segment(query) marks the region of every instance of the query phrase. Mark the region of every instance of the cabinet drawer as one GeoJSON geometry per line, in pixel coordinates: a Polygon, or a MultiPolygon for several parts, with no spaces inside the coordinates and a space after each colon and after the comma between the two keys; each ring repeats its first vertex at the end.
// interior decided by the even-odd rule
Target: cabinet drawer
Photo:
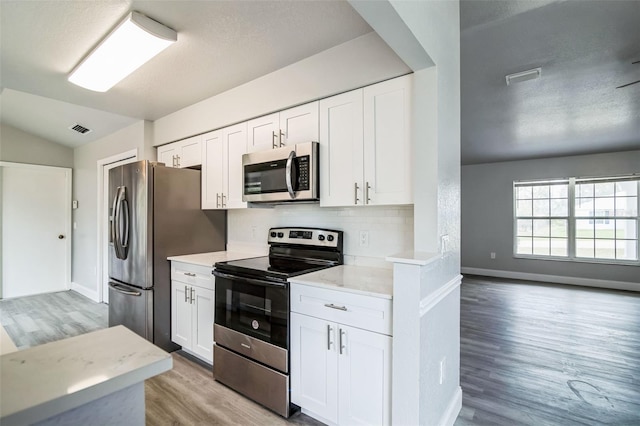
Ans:
{"type": "Polygon", "coordinates": [[[179,262],[171,261],[171,280],[212,290],[214,289],[214,280],[211,273],[213,269],[212,267],[208,267],[179,262]]]}
{"type": "Polygon", "coordinates": [[[392,301],[388,299],[362,295],[346,292],[327,289],[294,283],[291,283],[291,311],[347,325],[388,335],[392,335],[392,301]]]}

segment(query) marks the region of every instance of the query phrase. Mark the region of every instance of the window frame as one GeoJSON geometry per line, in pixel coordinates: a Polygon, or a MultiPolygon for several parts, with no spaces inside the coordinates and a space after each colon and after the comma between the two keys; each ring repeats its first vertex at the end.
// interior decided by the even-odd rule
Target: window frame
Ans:
{"type": "MultiPolygon", "coordinates": [[[[546,260],[614,265],[635,266],[640,266],[640,175],[634,174],[632,175],[597,177],[576,177],[552,179],[528,180],[514,180],[512,190],[512,231],[513,257],[519,259],[546,260]],[[518,245],[518,219],[535,219],[535,216],[529,217],[517,216],[517,203],[518,199],[517,192],[518,187],[564,183],[568,184],[567,199],[568,203],[567,228],[567,256],[532,254],[523,254],[517,253],[518,245]],[[636,224],[636,260],[628,259],[617,259],[580,257],[576,256],[577,246],[577,220],[585,220],[583,219],[616,221],[616,219],[635,220],[636,224]],[[613,216],[595,216],[587,217],[581,216],[576,218],[576,185],[585,183],[612,182],[618,182],[622,180],[635,181],[637,186],[636,201],[636,216],[617,216],[614,209],[613,216]]],[[[547,216],[538,218],[545,219],[564,219],[564,217],[547,216]]],[[[596,239],[595,232],[593,237],[589,238],[595,242],[596,239]]],[[[614,246],[619,239],[613,238],[614,246]]]]}

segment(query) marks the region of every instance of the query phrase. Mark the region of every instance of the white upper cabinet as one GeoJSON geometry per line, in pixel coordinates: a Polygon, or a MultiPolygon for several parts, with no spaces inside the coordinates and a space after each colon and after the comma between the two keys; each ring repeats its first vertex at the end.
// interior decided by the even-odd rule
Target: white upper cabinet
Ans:
{"type": "Polygon", "coordinates": [[[217,209],[246,208],[246,203],[242,202],[242,155],[246,153],[247,145],[247,122],[239,124],[205,134],[203,138],[203,155],[204,160],[202,168],[202,209],[217,209]]]}
{"type": "Polygon", "coordinates": [[[412,176],[412,153],[410,127],[411,123],[411,92],[412,76],[408,75],[328,98],[320,101],[320,140],[321,206],[388,205],[413,203],[412,176]]]}
{"type": "Polygon", "coordinates": [[[264,116],[248,121],[247,125],[248,141],[248,152],[254,152],[278,148],[282,146],[311,141],[318,141],[318,102],[313,102],[264,116]]]}
{"type": "Polygon", "coordinates": [[[159,162],[163,163],[168,167],[173,167],[184,168],[202,165],[202,136],[199,135],[176,142],[158,147],[157,150],[157,157],[159,162]]]}

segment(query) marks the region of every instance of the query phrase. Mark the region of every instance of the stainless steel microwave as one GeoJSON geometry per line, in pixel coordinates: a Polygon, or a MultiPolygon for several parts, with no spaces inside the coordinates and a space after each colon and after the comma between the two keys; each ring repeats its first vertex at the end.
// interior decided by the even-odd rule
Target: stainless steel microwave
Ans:
{"type": "Polygon", "coordinates": [[[243,201],[250,202],[267,202],[271,203],[303,201],[319,201],[319,170],[318,166],[319,146],[317,142],[306,142],[274,149],[246,154],[242,156],[243,172],[243,201]]]}

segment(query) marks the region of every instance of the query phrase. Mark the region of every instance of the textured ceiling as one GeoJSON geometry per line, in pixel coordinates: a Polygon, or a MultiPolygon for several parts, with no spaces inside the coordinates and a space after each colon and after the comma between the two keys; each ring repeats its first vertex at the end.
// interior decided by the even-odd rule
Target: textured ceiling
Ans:
{"type": "Polygon", "coordinates": [[[1,0],[0,5],[1,57],[0,62],[2,122],[59,143],[74,146],[94,140],[120,128],[137,119],[153,120],[372,31],[367,23],[344,1],[125,1],[117,0],[17,1],[1,0]],[[129,10],[136,10],[178,31],[178,41],[106,93],[91,92],[67,82],[66,76],[91,48],[121,20],[129,10]],[[81,140],[65,128],[77,121],[94,130],[81,140]]]}
{"type": "Polygon", "coordinates": [[[464,0],[461,4],[461,115],[462,164],[640,149],[640,83],[620,90],[615,87],[640,79],[640,64],[631,65],[640,59],[640,1],[500,1],[464,0]],[[542,66],[542,78],[509,86],[505,82],[505,75],[542,66]]]}

